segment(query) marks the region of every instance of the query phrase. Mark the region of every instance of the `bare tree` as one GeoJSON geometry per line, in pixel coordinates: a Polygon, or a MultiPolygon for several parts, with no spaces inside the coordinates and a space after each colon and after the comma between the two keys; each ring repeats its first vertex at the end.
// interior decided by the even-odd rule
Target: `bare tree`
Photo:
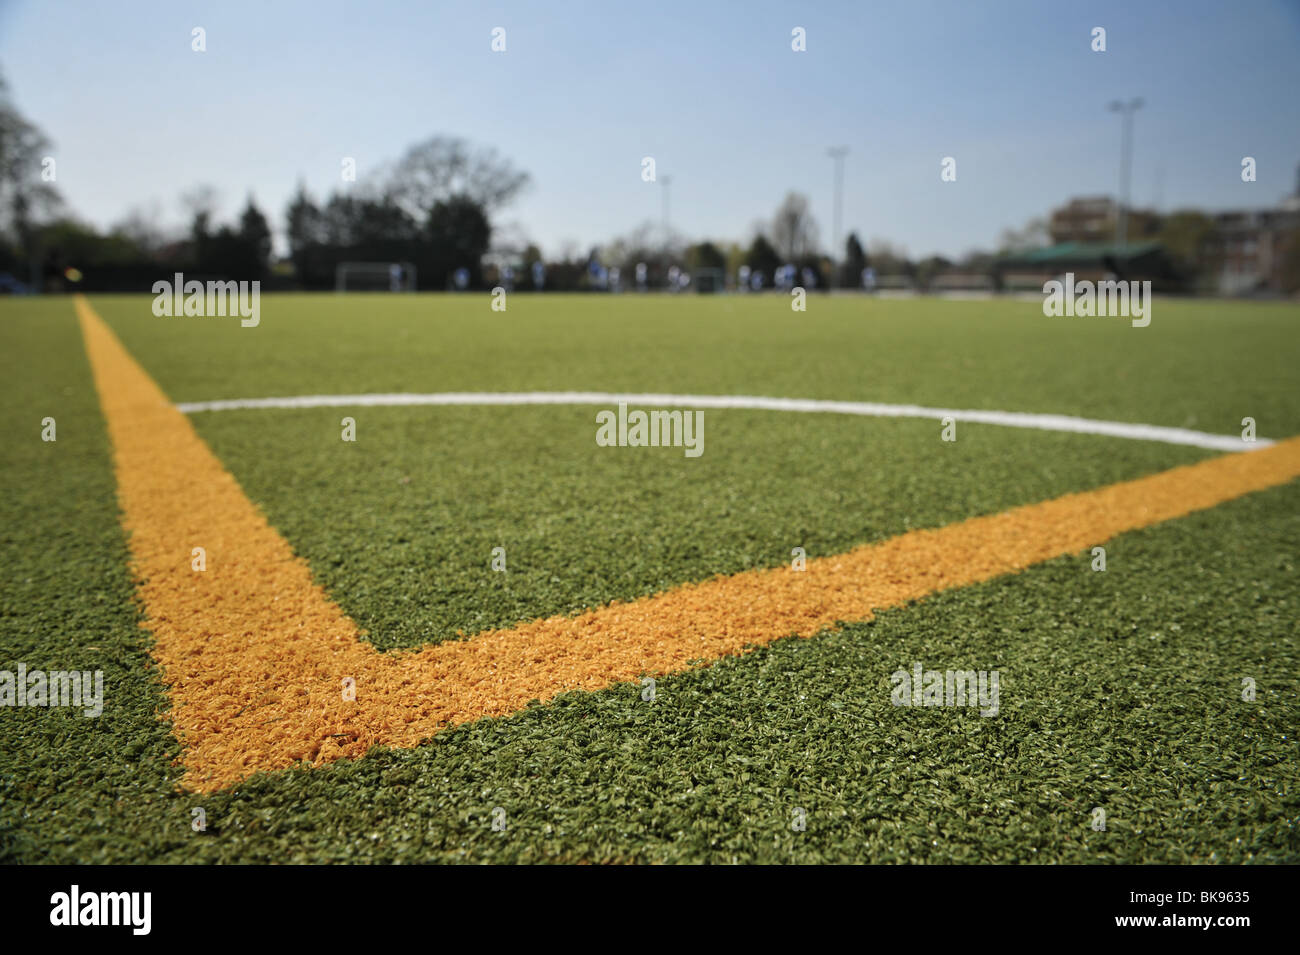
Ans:
{"type": "Polygon", "coordinates": [[[801,194],[790,191],[778,208],[771,226],[771,237],[778,251],[789,261],[793,262],[815,253],[817,248],[817,225],[809,210],[809,200],[801,194]]]}
{"type": "Polygon", "coordinates": [[[680,262],[683,243],[680,236],[674,233],[671,241],[665,246],[662,225],[648,219],[626,235],[617,237],[601,246],[602,259],[605,263],[631,269],[639,262],[651,264],[657,263],[674,264],[680,262]]]}
{"type": "Polygon", "coordinates": [[[1051,244],[1050,230],[1046,219],[1039,217],[1030,220],[1020,229],[1009,228],[1003,231],[1000,238],[1000,245],[1003,251],[1018,252],[1047,247],[1051,244]]]}
{"type": "Polygon", "coordinates": [[[20,114],[10,100],[6,83],[0,77],[0,232],[11,232],[31,262],[34,279],[39,271],[39,259],[37,221],[51,215],[62,205],[59,193],[43,176],[45,156],[52,150],[50,143],[39,129],[20,114]]]}
{"type": "Polygon", "coordinates": [[[881,275],[890,275],[909,272],[910,266],[907,252],[904,247],[879,238],[873,238],[868,245],[868,253],[872,267],[881,275]]]}
{"type": "Polygon", "coordinates": [[[397,163],[381,173],[381,190],[418,219],[424,218],[436,203],[457,195],[467,196],[488,211],[498,209],[516,196],[529,182],[528,174],[517,169],[492,149],[476,149],[460,138],[437,136],[411,147],[397,163]]]}
{"type": "Polygon", "coordinates": [[[166,242],[167,232],[161,224],[161,206],[156,200],[144,205],[136,205],[130,208],[124,217],[112,226],[111,232],[129,240],[137,247],[149,254],[156,253],[166,242]]]}
{"type": "Polygon", "coordinates": [[[215,187],[205,184],[198,184],[181,195],[181,204],[188,211],[190,218],[192,235],[197,242],[210,231],[213,219],[219,205],[219,194],[215,187]]]}

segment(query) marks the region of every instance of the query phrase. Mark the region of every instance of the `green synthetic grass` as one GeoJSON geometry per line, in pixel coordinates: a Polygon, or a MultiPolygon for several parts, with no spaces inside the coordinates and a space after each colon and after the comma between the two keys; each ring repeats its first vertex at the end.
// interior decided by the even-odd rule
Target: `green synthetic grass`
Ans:
{"type": "Polygon", "coordinates": [[[706,453],[690,461],[677,449],[596,448],[594,408],[398,408],[226,413],[194,416],[200,432],[311,566],[316,577],[379,647],[413,646],[661,591],[678,584],[757,567],[788,565],[795,546],[812,556],[833,555],[859,544],[1141,475],[1209,455],[1196,449],[1010,429],[964,426],[957,443],[941,442],[939,423],[731,411],[705,413],[706,453]],[[342,443],[338,421],[345,414],[357,417],[358,442],[342,443]],[[491,571],[493,547],[505,548],[507,572],[491,571]]]}
{"type": "MultiPolygon", "coordinates": [[[[920,527],[934,526],[1136,476],[1208,456],[1203,450],[1122,440],[963,424],[956,444],[939,441],[939,422],[706,410],[704,455],[691,461],[678,450],[596,448],[594,406],[518,408],[368,408],[200,413],[192,417],[201,434],[312,567],[317,578],[380,647],[411,646],[659,591],[682,582],[788,562],[795,546],[816,557],[920,527]],[[505,547],[508,573],[490,574],[492,548],[505,547]],[[342,417],[356,419],[357,443],[340,440],[342,417]]],[[[926,403],[938,406],[1061,412],[1232,432],[1249,413],[1264,434],[1300,433],[1300,414],[1278,381],[1291,375],[1300,351],[1287,333],[1294,307],[1169,305],[1141,331],[1117,320],[1049,320],[1031,303],[878,302],[862,298],[815,298],[808,313],[793,313],[780,297],[685,298],[514,295],[507,313],[493,313],[485,296],[358,296],[265,297],[259,327],[245,330],[235,321],[155,318],[146,299],[105,297],[95,303],[168,394],[180,401],[277,395],[420,391],[590,390],[749,394],[926,403]],[[1151,390],[1153,360],[1161,376],[1159,399],[1128,393],[1123,383],[1151,390]]]]}
{"type": "Polygon", "coordinates": [[[91,302],[175,401],[316,393],[567,390],[758,394],[1069,414],[1238,434],[1242,416],[1256,417],[1261,436],[1300,434],[1300,406],[1294,398],[1300,343],[1295,304],[1156,301],[1151,326],[1136,330],[1121,318],[1045,318],[1037,302],[1003,300],[976,302],[813,296],[806,313],[794,313],[782,296],[665,296],[511,295],[506,312],[491,312],[487,295],[266,295],[261,298],[261,325],[242,329],[236,319],[156,318],[147,296],[95,296],[91,302]]]}
{"type": "MultiPolygon", "coordinates": [[[[0,303],[4,459],[0,667],[105,669],[106,711],[97,721],[62,710],[0,708],[0,858],[19,861],[1069,861],[1180,862],[1300,861],[1295,738],[1300,487],[1295,484],[1112,541],[1104,575],[1080,555],[884,614],[874,622],[659,680],[654,703],[630,684],[456,729],[413,751],[378,751],[359,761],[258,777],[230,791],[201,797],[176,792],[178,746],[157,716],[167,705],[138,626],[102,421],[69,300],[0,303]],[[889,673],[918,661],[933,669],[998,669],[1001,714],[891,706],[889,673]],[[39,441],[41,417],[58,418],[58,444],[39,441]],[[207,809],[209,832],[190,831],[193,806],[207,809]],[[1093,806],[1106,807],[1108,832],[1087,827],[1093,806]],[[1259,683],[1254,704],[1239,697],[1244,676],[1259,683]],[[807,810],[807,831],[789,829],[794,808],[807,810]],[[507,810],[507,831],[490,829],[495,806],[507,810]]],[[[405,646],[656,590],[707,575],[787,562],[791,546],[818,554],[1200,459],[1209,452],[1126,441],[960,424],[957,444],[940,443],[937,422],[706,411],[705,454],[595,447],[594,407],[265,410],[193,416],[199,431],[340,603],[381,647],[405,646]],[[358,418],[358,443],[338,440],[342,415],[358,418]],[[509,572],[490,572],[490,549],[506,546],[509,572]]],[[[96,307],[173,399],[386,391],[579,389],[767,394],[1060,412],[1234,433],[1249,414],[1268,437],[1297,433],[1295,307],[1163,303],[1142,331],[1106,319],[1046,320],[1033,304],[821,299],[796,316],[778,299],[513,298],[505,316],[472,297],[264,297],[259,329],[220,320],[156,320],[145,297],[95,299],[96,307]]]]}

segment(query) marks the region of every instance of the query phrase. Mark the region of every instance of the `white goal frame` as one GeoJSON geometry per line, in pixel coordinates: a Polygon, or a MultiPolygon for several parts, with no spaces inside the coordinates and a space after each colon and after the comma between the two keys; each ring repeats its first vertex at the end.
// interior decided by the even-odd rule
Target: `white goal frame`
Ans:
{"type": "Polygon", "coordinates": [[[335,292],[348,292],[348,276],[367,276],[380,280],[379,284],[368,286],[364,291],[414,292],[416,288],[416,268],[411,262],[362,262],[352,261],[339,263],[336,268],[335,292]],[[383,283],[386,278],[387,288],[383,283]]]}

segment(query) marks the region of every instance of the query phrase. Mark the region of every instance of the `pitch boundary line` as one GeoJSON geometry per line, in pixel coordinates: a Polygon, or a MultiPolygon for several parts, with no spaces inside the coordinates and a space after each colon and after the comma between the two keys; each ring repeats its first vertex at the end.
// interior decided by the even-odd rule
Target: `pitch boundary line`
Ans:
{"type": "Polygon", "coordinates": [[[871,417],[940,419],[951,416],[955,421],[1029,429],[1097,435],[1188,446],[1227,452],[1256,450],[1274,444],[1263,437],[1250,444],[1240,437],[1166,426],[1099,420],[1066,415],[990,410],[966,410],[899,404],[737,395],[713,395],[560,391],[556,392],[532,391],[528,392],[470,392],[315,395],[218,400],[178,403],[175,408],[184,414],[255,409],[301,409],[331,407],[472,406],[545,405],[616,405],[621,402],[646,406],[838,414],[871,417]]]}
{"type": "Polygon", "coordinates": [[[986,581],[1104,543],[1117,535],[1180,517],[1300,478],[1300,436],[1250,454],[1228,454],[1132,480],[808,559],[803,573],[788,567],[758,569],[683,585],[632,602],[613,602],[570,617],[554,616],[410,651],[382,652],[363,640],[356,624],[312,577],[311,569],[255,505],[197,432],[81,296],[76,305],[88,357],[112,447],[118,497],[138,595],[171,706],[165,714],[182,746],[185,788],[208,793],[259,772],[362,756],[373,746],[413,747],[451,726],[487,717],[507,716],[568,691],[604,689],[645,676],[680,672],[790,637],[811,637],[942,591],[986,581]],[[206,565],[197,569],[191,560],[194,546],[206,548],[206,565]]]}

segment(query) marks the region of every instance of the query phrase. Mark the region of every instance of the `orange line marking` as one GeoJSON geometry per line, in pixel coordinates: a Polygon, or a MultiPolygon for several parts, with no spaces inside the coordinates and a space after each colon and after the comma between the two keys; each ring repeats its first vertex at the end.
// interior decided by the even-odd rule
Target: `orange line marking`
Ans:
{"type": "Polygon", "coordinates": [[[670,673],[793,635],[807,637],[944,589],[972,584],[1103,543],[1117,534],[1178,517],[1300,476],[1300,438],[932,530],[920,530],[832,557],[809,560],[806,571],[758,570],[686,585],[652,597],[590,610],[574,618],[554,617],[413,651],[380,652],[360,639],[356,626],[311,578],[310,570],[247,497],[193,429],[86,302],[78,297],[77,311],[114,451],[119,498],[141,598],[172,704],[170,719],[184,748],[185,786],[197,791],[214,791],[260,771],[358,756],[375,744],[410,748],[449,725],[511,713],[570,689],[595,690],[652,673],[670,673]],[[206,548],[207,571],[191,570],[193,547],[206,548]],[[356,700],[343,699],[342,680],[355,679],[356,700]]]}

